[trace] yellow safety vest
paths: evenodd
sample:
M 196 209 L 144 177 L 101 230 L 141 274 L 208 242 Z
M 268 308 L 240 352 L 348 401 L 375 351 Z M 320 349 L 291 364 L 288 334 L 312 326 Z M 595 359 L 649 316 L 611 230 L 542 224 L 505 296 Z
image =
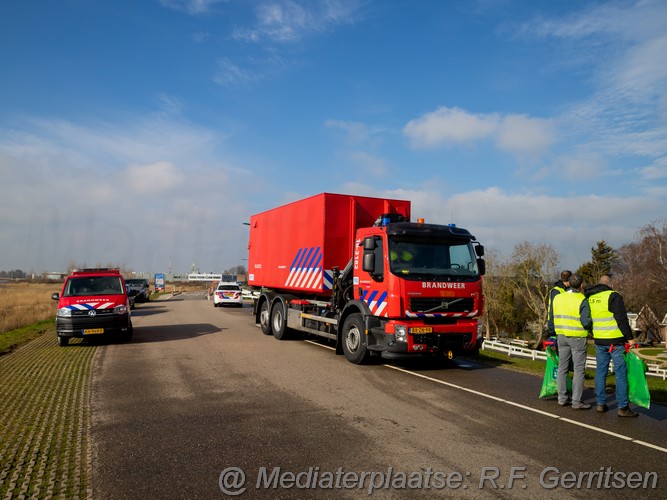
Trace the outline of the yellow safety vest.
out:
M 581 292 L 566 292 L 561 293 L 554 297 L 553 306 L 554 329 L 557 334 L 564 335 L 570 337 L 586 337 L 588 333 L 581 324 L 580 307 L 585 297 Z
M 559 295 L 566 291 L 565 289 L 559 286 L 555 286 L 551 289 L 550 294 L 550 298 L 553 291 L 553 290 L 557 290 Z M 550 315 L 552 307 L 553 307 L 553 301 L 554 300 L 550 299 L 549 304 L 549 310 L 547 311 L 547 315 Z
M 593 326 L 593 334 L 594 338 L 605 339 L 610 339 L 623 338 L 624 336 L 608 306 L 611 294 L 616 292 L 612 290 L 607 290 L 593 295 L 588 298 Z

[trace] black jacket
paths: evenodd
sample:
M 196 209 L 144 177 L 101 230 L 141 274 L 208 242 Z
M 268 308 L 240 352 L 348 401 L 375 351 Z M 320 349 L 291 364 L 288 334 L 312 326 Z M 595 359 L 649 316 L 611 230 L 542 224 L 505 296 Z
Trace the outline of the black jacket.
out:
M 594 338 L 595 345 L 607 345 L 623 343 L 633 339 L 633 333 L 628 320 L 627 313 L 622 296 L 617 291 L 609 296 L 608 307 L 609 311 L 612 312 L 619 329 L 622 333 L 624 337 L 619 337 L 615 339 L 604 339 Z M 598 284 L 585 290 L 584 294 L 587 298 L 601 292 L 612 290 L 609 286 Z M 586 307 L 590 316 L 590 309 L 586 300 Z

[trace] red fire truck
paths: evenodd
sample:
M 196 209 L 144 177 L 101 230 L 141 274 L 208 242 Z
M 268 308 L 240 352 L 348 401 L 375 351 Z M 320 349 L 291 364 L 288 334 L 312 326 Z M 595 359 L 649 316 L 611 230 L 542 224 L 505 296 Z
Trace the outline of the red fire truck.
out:
M 281 340 L 296 332 L 303 332 L 331 339 L 336 342 L 336 352 L 356 364 L 365 363 L 373 353 L 386 358 L 421 355 L 445 355 L 451 359 L 454 354 L 476 352 L 481 342 L 477 319 L 483 312 L 482 276 L 485 270 L 483 246 L 467 230 L 451 225 L 428 224 L 421 219 L 410 223 L 410 201 L 323 193 L 251 216 L 249 241 L 248 284 L 260 292 L 254 306 L 255 319 L 263 333 Z

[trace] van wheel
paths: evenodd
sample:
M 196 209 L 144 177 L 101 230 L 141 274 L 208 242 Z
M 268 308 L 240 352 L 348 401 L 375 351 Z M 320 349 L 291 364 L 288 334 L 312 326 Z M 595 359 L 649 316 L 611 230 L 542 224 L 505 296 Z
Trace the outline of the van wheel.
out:
M 287 339 L 289 335 L 286 325 L 285 311 L 282 303 L 278 301 L 273 307 L 271 317 L 271 327 L 274 337 L 278 340 L 283 340 Z
M 260 307 L 259 317 L 260 327 L 263 334 L 268 335 L 272 335 L 270 320 L 269 303 L 265 300 Z
M 341 340 L 344 354 L 349 361 L 355 364 L 363 364 L 367 362 L 370 356 L 370 352 L 367 347 L 367 341 L 364 323 L 361 314 L 352 314 L 344 321 L 342 336 Z
M 57 336 L 58 345 L 62 347 L 64 347 L 68 345 L 69 343 L 69 337 L 59 336 Z

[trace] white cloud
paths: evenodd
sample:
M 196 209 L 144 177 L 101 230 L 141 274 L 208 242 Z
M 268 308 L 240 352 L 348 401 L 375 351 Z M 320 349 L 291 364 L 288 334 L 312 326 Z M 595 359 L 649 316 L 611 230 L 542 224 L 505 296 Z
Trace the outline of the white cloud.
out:
M 629 49 L 626 55 L 620 59 L 616 78 L 618 87 L 624 90 L 628 99 L 632 99 L 637 95 L 647 95 L 652 99 L 657 98 L 656 94 L 667 79 L 667 65 L 663 64 L 667 48 L 667 34 L 663 36 L 647 40 Z
M 156 95 L 156 98 L 161 109 L 161 116 L 169 116 L 180 115 L 185 106 L 183 100 L 177 97 L 161 92 Z
M 282 58 L 280 54 L 273 52 L 267 57 L 259 58 L 251 57 L 247 58 L 241 63 L 234 62 L 229 58 L 222 58 L 217 61 L 217 70 L 213 78 L 214 82 L 219 85 L 228 87 L 235 86 L 247 86 L 261 81 L 286 68 L 290 64 Z
M 500 119 L 499 115 L 476 115 L 455 107 L 454 108 L 440 107 L 436 111 L 428 113 L 407 123 L 403 130 L 414 148 L 430 148 L 439 146 L 443 144 L 456 144 L 470 142 L 488 137 L 498 130 Z
M 63 120 L 38 119 L 29 121 L 26 126 L 32 128 L 34 140 L 47 140 L 61 151 L 73 155 L 80 155 L 82 165 L 91 160 L 97 165 L 120 165 L 132 163 L 151 163 L 165 158 L 174 159 L 185 159 L 208 153 L 215 144 L 226 139 L 224 135 L 181 121 L 176 121 L 161 117 L 128 117 L 127 123 L 122 124 L 99 122 L 84 125 Z
M 277 42 L 291 42 L 298 41 L 306 36 L 327 31 L 339 25 L 354 22 L 358 17 L 366 1 L 347 0 L 303 1 L 286 0 L 263 2 L 255 8 L 256 24 L 250 28 L 236 28 L 232 38 L 254 42 L 268 39 Z
M 218 85 L 226 86 L 243 85 L 259 81 L 264 78 L 261 72 L 241 67 L 226 57 L 217 61 L 217 71 L 213 79 Z
M 128 264 L 136 270 L 165 271 L 171 258 L 175 269 L 187 269 L 193 260 L 218 271 L 242 263 L 247 244 L 247 232 L 240 223 L 248 218 L 246 192 L 258 187 L 238 188 L 248 185 L 248 169 L 238 165 L 230 166 L 218 152 L 226 138 L 221 134 L 182 122 L 130 118 L 124 123 L 88 124 L 42 120 L 23 123 L 24 131 L 4 130 L 0 135 L 0 182 L 8 187 L 0 198 L 0 258 L 3 268 L 45 270 L 64 270 L 71 261 L 93 265 L 100 263 Z M 222 192 L 225 201 L 222 218 L 219 208 Z
M 642 179 L 648 181 L 652 181 L 667 178 L 667 155 L 655 161 L 652 165 L 639 169 L 639 173 Z
M 496 137 L 496 144 L 498 148 L 514 154 L 521 155 L 536 156 L 548 150 L 555 140 L 553 125 L 549 120 L 536 118 L 531 118 L 524 115 L 510 115 L 504 117 L 500 123 Z
M 649 0 L 595 5 L 566 16 L 549 19 L 533 19 L 520 30 L 524 35 L 551 38 L 561 42 L 556 53 L 561 55 L 563 61 L 578 61 L 583 71 L 590 75 L 588 79 L 594 89 L 590 96 L 570 105 L 559 117 L 560 129 L 574 144 L 588 143 L 588 147 L 606 156 L 642 156 L 649 159 L 661 157 L 667 149 L 664 103 L 667 80 L 667 66 L 664 61 L 667 50 L 667 37 L 664 26 L 667 21 L 667 3 Z
M 637 230 L 654 220 L 657 214 L 667 213 L 667 202 L 657 192 L 655 197 L 587 196 L 569 197 L 510 192 L 496 187 L 447 195 L 447 185 L 435 178 L 425 183 L 423 189 L 412 189 L 378 190 L 370 185 L 355 183 L 346 183 L 343 191 L 363 195 L 412 200 L 412 218 L 423 217 L 429 222 L 442 224 L 454 223 L 469 230 L 488 248 L 509 256 L 516 244 L 526 241 L 551 244 L 561 256 L 561 264 L 573 269 L 591 259 L 590 250 L 599 241 L 604 240 L 613 247 L 617 248 L 632 241 Z
M 524 115 L 474 114 L 456 107 L 451 108 L 441 107 L 407 123 L 402 131 L 414 149 L 433 148 L 443 145 L 449 146 L 470 144 L 482 140 L 492 141 L 497 148 L 521 157 L 535 157 L 549 149 L 555 140 L 554 126 L 550 120 L 529 117 Z

